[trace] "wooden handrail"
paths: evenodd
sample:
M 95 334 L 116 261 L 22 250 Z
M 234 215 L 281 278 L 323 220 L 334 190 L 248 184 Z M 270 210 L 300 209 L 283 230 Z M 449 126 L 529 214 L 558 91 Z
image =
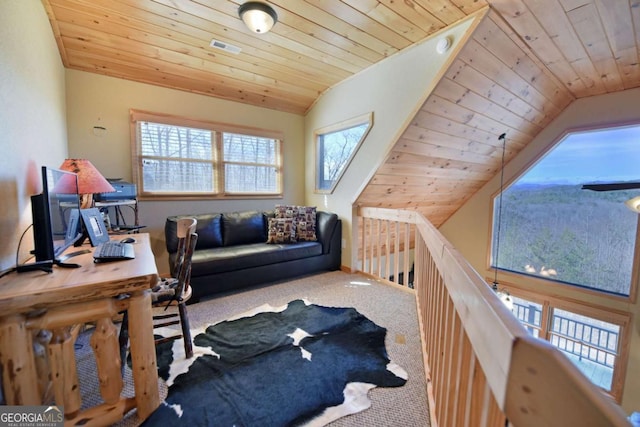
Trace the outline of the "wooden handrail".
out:
M 416 296 L 432 417 L 432 427 L 440 423 L 444 426 L 471 425 L 504 426 L 507 420 L 516 427 L 541 426 L 630 426 L 629 422 L 621 408 L 592 383 L 556 348 L 546 341 L 533 338 L 504 305 L 482 278 L 436 228 L 417 212 L 374 208 L 359 208 L 358 218 L 378 221 L 377 231 L 394 229 L 390 223 L 412 224 L 414 235 L 406 239 L 403 256 L 406 262 L 412 254 L 414 261 L 414 288 Z M 389 256 L 398 259 L 397 246 L 388 244 L 390 238 L 378 235 L 374 240 L 366 236 L 367 227 L 361 226 L 361 265 L 365 273 L 375 275 L 374 263 L 379 267 L 385 263 L 388 277 Z M 397 263 L 393 273 L 399 274 Z M 403 272 L 408 271 L 405 262 Z

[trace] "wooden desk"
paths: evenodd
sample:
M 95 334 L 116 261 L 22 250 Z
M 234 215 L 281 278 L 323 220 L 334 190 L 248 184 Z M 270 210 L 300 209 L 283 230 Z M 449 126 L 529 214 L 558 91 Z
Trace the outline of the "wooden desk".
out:
M 66 420 L 70 424 L 82 419 L 89 425 L 110 425 L 135 406 L 141 419 L 148 417 L 159 405 L 158 378 L 153 334 L 150 289 L 158 279 L 157 269 L 147 233 L 136 234 L 136 259 L 130 260 L 95 264 L 91 253 L 73 257 L 69 261 L 80 264 L 82 268 L 68 269 L 55 266 L 53 273 L 38 272 L 13 273 L 0 279 L 0 362 L 2 366 L 4 395 L 9 405 L 42 405 L 42 388 L 39 384 L 42 374 L 33 350 L 33 337 L 39 330 L 50 330 L 53 336 L 46 345 L 50 372 L 56 404 L 64 406 Z M 105 403 L 80 413 L 80 396 L 74 354 L 73 338 L 70 334 L 71 325 L 97 321 L 91 342 L 95 354 L 101 393 Z M 122 309 L 128 309 L 130 341 L 135 398 L 120 398 L 122 387 L 117 330 L 111 319 Z M 131 298 L 121 299 L 113 298 L 128 293 Z M 70 248 L 67 252 L 74 252 L 80 248 Z

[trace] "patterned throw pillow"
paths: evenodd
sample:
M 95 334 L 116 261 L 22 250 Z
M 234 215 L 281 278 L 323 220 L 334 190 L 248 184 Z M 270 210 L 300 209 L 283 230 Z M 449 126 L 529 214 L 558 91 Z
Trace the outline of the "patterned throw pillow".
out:
M 271 244 L 292 243 L 296 243 L 296 228 L 292 218 L 269 218 L 268 225 L 268 236 L 267 243 Z
M 316 228 L 316 206 L 275 205 L 275 218 L 293 218 L 296 231 L 296 237 L 297 241 L 317 241 Z

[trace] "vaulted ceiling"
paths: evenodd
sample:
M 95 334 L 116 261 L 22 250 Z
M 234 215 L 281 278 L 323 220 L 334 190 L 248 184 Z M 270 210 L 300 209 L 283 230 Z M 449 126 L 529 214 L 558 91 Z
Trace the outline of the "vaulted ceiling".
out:
M 259 36 L 248 31 L 236 13 L 244 0 L 42 0 L 50 19 L 65 67 L 158 85 L 303 115 L 326 89 L 393 54 L 486 7 L 491 6 L 398 141 L 393 141 L 388 155 L 355 203 L 370 206 L 416 208 L 438 226 L 499 170 L 502 146 L 496 135 L 507 133 L 507 161 L 529 143 L 548 123 L 577 98 L 618 91 L 640 86 L 640 0 L 268 0 L 277 12 L 279 20 L 271 32 Z M 242 49 L 236 54 L 210 47 L 212 39 Z

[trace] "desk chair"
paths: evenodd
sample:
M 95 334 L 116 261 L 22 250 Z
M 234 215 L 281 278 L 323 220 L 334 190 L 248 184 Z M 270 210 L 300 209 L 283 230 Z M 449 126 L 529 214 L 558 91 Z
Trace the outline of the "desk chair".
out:
M 197 222 L 196 218 L 185 218 L 178 221 L 176 233 L 178 240 L 178 247 L 175 268 L 175 278 L 162 278 L 152 290 L 152 303 L 154 307 L 162 307 L 166 310 L 171 306 L 177 306 L 178 312 L 161 315 L 154 315 L 154 328 L 180 324 L 183 333 L 155 340 L 156 345 L 161 343 L 183 338 L 186 358 L 191 358 L 193 354 L 193 349 L 186 303 L 192 295 L 190 284 L 192 256 L 199 236 L 195 233 Z M 126 361 L 126 352 L 128 344 L 128 314 L 124 312 L 119 338 L 122 363 L 123 368 Z M 169 320 L 177 317 L 179 320 Z

